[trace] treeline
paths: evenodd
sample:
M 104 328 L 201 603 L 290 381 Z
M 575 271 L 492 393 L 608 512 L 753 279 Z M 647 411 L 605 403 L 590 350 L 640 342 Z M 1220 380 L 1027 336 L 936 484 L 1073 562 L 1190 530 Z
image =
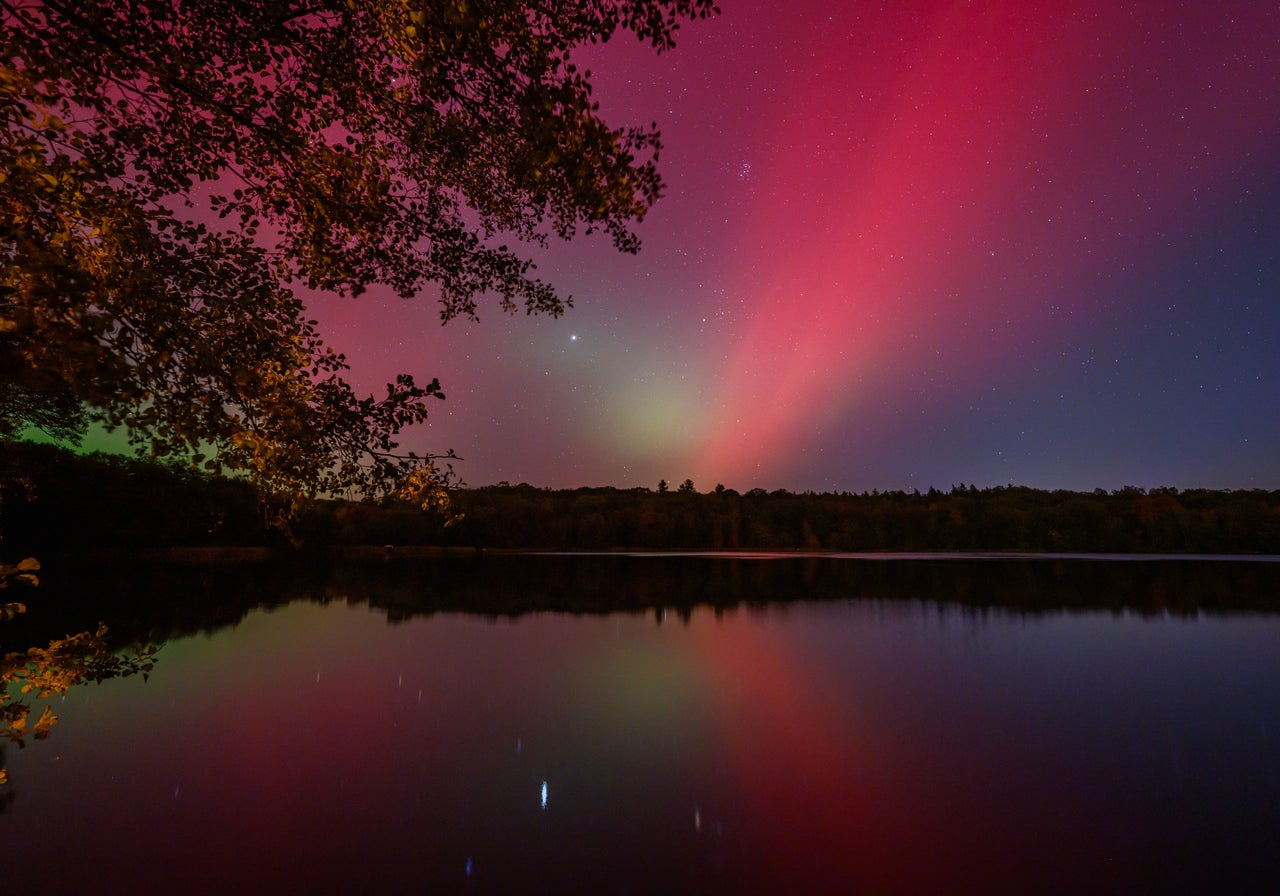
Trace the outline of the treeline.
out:
M 1044 491 L 1015 485 L 981 489 L 963 485 L 925 492 L 825 493 L 723 489 L 701 494 L 688 483 L 677 490 L 596 488 L 552 490 L 521 484 L 458 490 L 452 496 L 453 521 L 394 502 L 375 505 L 337 501 L 313 501 L 293 524 L 292 538 L 306 548 L 355 544 L 429 545 L 532 550 L 880 551 L 996 551 L 1280 554 L 1280 491 L 1125 488 L 1109 492 Z M 286 545 L 287 538 L 264 527 L 253 489 L 241 482 L 115 455 L 78 456 L 52 446 L 0 441 L 0 534 L 4 553 L 63 547 L 70 550 L 207 545 Z
M 85 456 L 51 445 L 0 439 L 0 555 L 7 557 L 33 552 L 201 545 L 269 545 L 283 540 L 266 528 L 254 489 L 247 482 L 203 474 L 180 464 L 163 464 L 121 455 L 99 453 Z
M 1280 491 L 1146 490 L 1135 488 L 1085 493 L 1006 486 L 984 489 L 958 486 L 947 492 L 804 493 L 720 490 L 709 493 L 602 488 L 548 490 L 522 485 L 489 487 L 458 492 L 453 507 L 463 518 L 447 529 L 435 528 L 423 533 L 431 542 L 499 548 L 602 550 L 625 549 L 671 550 L 944 551 L 993 551 L 1207 553 L 1280 553 Z M 350 507 L 337 510 L 335 538 L 345 541 L 378 518 L 374 510 Z M 387 520 L 384 543 L 413 541 L 412 527 Z

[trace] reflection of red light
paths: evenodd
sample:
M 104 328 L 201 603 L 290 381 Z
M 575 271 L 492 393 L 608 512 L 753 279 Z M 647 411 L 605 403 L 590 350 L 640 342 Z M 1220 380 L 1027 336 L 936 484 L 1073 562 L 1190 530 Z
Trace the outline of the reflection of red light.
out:
M 784 637 L 775 629 L 725 620 L 714 626 L 697 627 L 699 650 L 708 661 L 723 697 L 724 747 L 749 817 L 743 836 L 748 839 L 743 850 L 765 861 L 778 892 L 839 891 L 836 884 L 881 881 L 912 846 L 895 832 L 903 830 L 902 816 L 885 787 L 887 760 L 869 732 L 853 730 L 852 720 L 836 708 L 840 702 L 829 696 L 831 686 L 810 674 L 803 657 L 788 653 Z

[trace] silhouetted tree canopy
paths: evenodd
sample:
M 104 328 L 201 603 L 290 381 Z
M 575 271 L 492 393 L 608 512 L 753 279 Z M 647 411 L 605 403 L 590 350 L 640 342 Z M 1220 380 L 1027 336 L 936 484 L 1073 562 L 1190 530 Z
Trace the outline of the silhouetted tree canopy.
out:
M 43 390 L 34 389 L 20 380 L 25 372 L 20 365 L 13 364 L 10 371 L 0 372 L 0 438 L 12 438 L 28 427 L 33 427 L 62 442 L 79 444 L 87 431 L 87 417 L 83 405 L 73 392 L 63 384 L 51 383 Z
M 534 276 L 532 263 L 502 241 L 519 244 L 601 229 L 625 252 L 638 249 L 631 227 L 660 195 L 657 127 L 618 129 L 605 124 L 591 98 L 589 75 L 571 62 L 572 49 L 628 30 L 660 51 L 670 48 L 680 20 L 714 14 L 712 0 L 45 0 L 0 0 L 0 266 L 0 368 L 14 385 L 0 406 L 0 430 L 35 422 L 30 409 L 66 412 L 60 422 L 75 427 L 76 402 L 110 426 L 126 426 L 143 449 L 245 471 L 268 493 L 386 492 L 429 459 L 396 452 L 402 428 L 424 419 L 441 386 L 400 375 L 381 396 L 358 397 L 343 378 L 346 360 L 322 341 L 295 287 L 352 294 L 383 283 L 405 298 L 433 288 L 443 320 L 472 315 L 487 294 L 506 310 L 560 315 L 571 302 Z
M 1068 553 L 1280 554 L 1280 490 L 1120 489 L 1110 492 L 1044 491 L 1016 485 L 917 494 L 900 490 L 855 494 L 726 489 L 705 494 L 605 487 L 556 490 L 507 484 L 451 491 L 449 516 L 423 512 L 421 495 L 375 502 L 307 501 L 294 526 L 305 547 L 323 553 L 332 545 L 428 545 L 440 547 L 549 550 L 805 551 L 858 552 L 901 551 L 1017 551 Z M 180 466 L 109 455 L 78 456 L 54 445 L 0 441 L 0 500 L 3 504 L 3 544 L 12 557 L 86 551 L 192 546 L 281 545 L 283 536 L 264 527 L 249 484 Z

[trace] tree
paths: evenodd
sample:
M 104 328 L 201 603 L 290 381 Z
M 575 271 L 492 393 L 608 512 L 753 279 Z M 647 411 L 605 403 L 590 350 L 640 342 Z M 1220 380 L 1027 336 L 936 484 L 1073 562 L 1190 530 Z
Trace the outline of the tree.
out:
M 478 301 L 491 294 L 507 312 L 562 314 L 572 301 L 533 276 L 533 264 L 509 246 L 601 230 L 624 252 L 639 248 L 631 227 L 660 195 L 657 126 L 616 130 L 605 123 L 591 97 L 590 75 L 571 62 L 573 48 L 629 31 L 661 52 L 671 47 L 681 19 L 713 15 L 712 0 L 306 0 L 0 0 L 0 369 L 20 390 L 0 397 L 0 431 L 34 422 L 30 408 L 73 410 L 82 403 L 96 420 L 128 428 L 141 450 L 247 472 L 266 493 L 387 493 L 428 459 L 396 451 L 400 430 L 424 419 L 441 386 L 400 374 L 382 396 L 359 398 L 343 378 L 347 360 L 323 342 L 295 287 L 354 295 L 382 283 L 406 298 L 434 288 L 444 320 L 477 314 Z
M 83 404 L 71 390 L 60 384 L 52 383 L 44 390 L 33 389 L 19 381 L 25 370 L 0 371 L 0 438 L 12 438 L 28 427 L 38 428 L 58 441 L 79 445 L 87 429 L 87 418 Z
M 47 647 L 33 647 L 24 652 L 10 652 L 0 657 L 0 744 L 7 741 L 24 748 L 28 735 L 35 740 L 45 740 L 59 719 L 49 704 L 44 704 L 39 715 L 32 720 L 33 699 L 44 700 L 57 695 L 64 697 L 72 687 L 89 682 L 99 683 L 108 679 L 141 674 L 146 678 L 154 667 L 158 646 L 135 644 L 131 653 L 113 651 L 107 643 L 107 627 L 100 623 L 95 632 L 86 631 L 51 642 Z M 0 762 L 0 787 L 8 783 L 7 772 Z
M 695 493 L 695 486 L 691 479 L 687 478 L 678 488 L 678 492 L 685 493 Z

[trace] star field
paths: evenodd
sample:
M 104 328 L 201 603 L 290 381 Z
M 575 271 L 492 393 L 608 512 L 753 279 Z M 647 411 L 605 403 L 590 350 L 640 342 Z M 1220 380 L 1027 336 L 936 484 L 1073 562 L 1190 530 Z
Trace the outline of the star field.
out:
M 541 275 L 575 298 L 565 319 L 506 318 L 496 308 L 441 328 L 432 298 L 314 302 L 328 337 L 354 361 L 354 381 L 371 391 L 399 370 L 440 378 L 449 400 L 404 443 L 420 450 L 456 449 L 468 484 L 653 486 L 661 478 L 737 488 L 852 490 L 1016 483 L 1045 488 L 1280 487 L 1280 62 L 1280 19 L 1270 3 L 1183 4 L 1026 2 L 1012 5 L 921 0 L 890 4 L 726 0 L 721 17 L 682 28 L 675 52 L 658 56 L 626 39 L 582 53 L 607 120 L 619 127 L 656 120 L 663 131 L 666 193 L 640 227 L 642 252 L 624 257 L 596 237 L 533 251 Z

